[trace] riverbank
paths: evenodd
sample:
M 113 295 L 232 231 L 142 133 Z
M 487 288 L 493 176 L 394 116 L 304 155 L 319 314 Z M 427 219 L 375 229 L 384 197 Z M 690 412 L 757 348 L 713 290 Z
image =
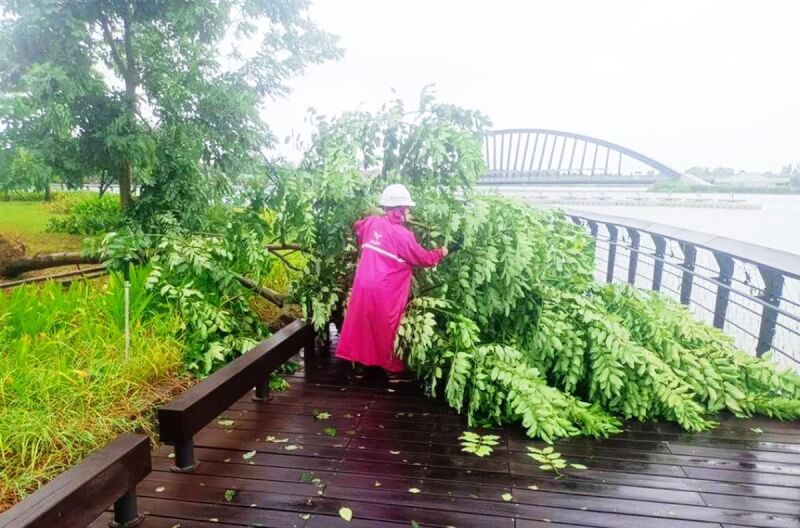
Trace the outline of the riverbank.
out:
M 647 189 L 647 192 L 672 193 L 731 194 L 735 195 L 742 194 L 764 194 L 787 195 L 800 195 L 800 186 L 794 186 L 786 184 L 766 185 L 748 185 L 730 184 L 726 183 L 706 185 L 688 183 L 684 182 L 658 182 Z

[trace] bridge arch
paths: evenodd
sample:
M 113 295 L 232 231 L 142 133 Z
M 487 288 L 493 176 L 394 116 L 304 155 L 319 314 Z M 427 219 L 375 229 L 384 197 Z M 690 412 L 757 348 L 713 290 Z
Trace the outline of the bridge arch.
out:
M 488 171 L 480 178 L 480 183 L 650 183 L 661 180 L 677 180 L 683 176 L 680 172 L 643 154 L 608 141 L 576 133 L 547 129 L 506 129 L 487 132 L 484 138 L 484 157 Z

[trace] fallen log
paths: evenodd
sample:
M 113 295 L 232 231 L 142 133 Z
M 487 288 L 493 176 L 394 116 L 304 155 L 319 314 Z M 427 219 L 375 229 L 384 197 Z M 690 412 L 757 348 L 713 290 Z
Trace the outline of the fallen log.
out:
M 79 252 L 62 252 L 60 253 L 45 253 L 32 256 L 26 256 L 13 259 L 0 263 L 0 276 L 4 277 L 13 278 L 27 272 L 61 266 L 83 264 L 98 264 L 100 261 L 99 257 L 86 255 Z
M 64 272 L 41 276 L 5 282 L 0 282 L 0 289 L 5 289 L 28 284 L 74 277 L 83 276 L 88 279 L 95 278 L 104 275 L 107 271 L 105 266 L 94 266 L 84 269 Z
M 30 257 L 23 257 L 0 263 L 0 277 L 14 278 L 25 272 L 54 267 L 79 264 L 96 264 L 100 262 L 99 257 L 86 255 L 76 252 L 67 252 L 63 253 L 54 253 L 40 254 Z M 256 283 L 252 280 L 240 274 L 233 274 L 241 284 L 279 307 L 283 307 L 284 296 L 273 290 Z

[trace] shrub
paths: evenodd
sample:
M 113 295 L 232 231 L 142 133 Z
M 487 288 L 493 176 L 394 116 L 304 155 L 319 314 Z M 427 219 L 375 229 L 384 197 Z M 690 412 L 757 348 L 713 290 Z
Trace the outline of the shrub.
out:
M 56 207 L 67 214 L 64 218 L 52 218 L 47 226 L 48 231 L 82 235 L 91 235 L 102 234 L 114 230 L 123 223 L 124 217 L 119 204 L 119 199 L 114 196 L 105 196 L 101 198 L 82 198 L 75 201 L 68 199 L 59 202 Z

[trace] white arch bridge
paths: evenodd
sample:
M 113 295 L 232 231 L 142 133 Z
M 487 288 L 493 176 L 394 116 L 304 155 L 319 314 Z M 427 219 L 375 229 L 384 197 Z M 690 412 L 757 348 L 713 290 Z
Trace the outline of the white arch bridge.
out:
M 547 129 L 508 129 L 488 132 L 484 139 L 484 155 L 488 171 L 481 177 L 480 182 L 490 184 L 518 184 L 555 183 L 596 184 L 649 183 L 664 180 L 677 180 L 688 176 L 639 152 L 601 139 L 574 133 Z M 692 178 L 698 183 L 706 183 L 701 180 Z

